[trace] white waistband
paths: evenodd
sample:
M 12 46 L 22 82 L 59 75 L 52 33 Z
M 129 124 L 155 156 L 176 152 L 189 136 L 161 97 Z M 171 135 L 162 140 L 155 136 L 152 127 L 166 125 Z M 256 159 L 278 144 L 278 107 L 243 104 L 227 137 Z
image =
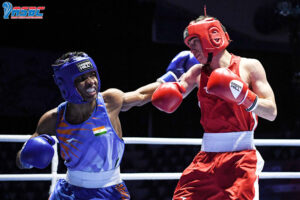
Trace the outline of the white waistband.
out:
M 96 173 L 92 172 L 75 171 L 69 170 L 67 172 L 66 181 L 71 184 L 77 186 L 87 188 L 99 188 L 106 187 L 121 183 L 122 181 L 120 175 L 120 169 L 118 166 L 118 168 L 108 171 L 104 171 Z
M 241 131 L 243 132 L 239 132 L 217 133 L 204 133 L 202 142 L 201 151 L 210 152 L 229 152 L 245 150 L 255 149 L 254 142 L 254 132 L 252 131 Z

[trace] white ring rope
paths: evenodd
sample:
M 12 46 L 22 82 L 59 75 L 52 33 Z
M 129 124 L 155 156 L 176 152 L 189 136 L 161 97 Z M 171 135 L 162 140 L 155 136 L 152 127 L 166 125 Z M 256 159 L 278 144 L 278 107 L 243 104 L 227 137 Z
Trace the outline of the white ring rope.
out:
M 194 138 L 155 138 L 135 137 L 125 137 L 123 138 L 126 144 L 141 144 L 162 145 L 201 145 L 202 143 L 202 139 Z M 300 146 L 300 139 L 255 139 L 254 142 L 256 146 Z M 23 142 L 27 141 L 30 137 L 32 135 L 0 135 L 0 142 Z M 57 142 L 56 137 L 52 137 L 55 138 Z
M 175 172 L 173 173 L 121 173 L 121 178 L 124 180 L 177 180 L 181 177 L 181 173 Z M 53 178 L 52 174 L 3 174 L 1 175 L 0 176 L 0 181 L 51 181 L 54 179 Z M 262 172 L 259 176 L 260 179 L 299 179 L 300 177 L 300 172 Z M 65 178 L 65 174 L 57 174 L 56 178 L 58 179 Z
M 54 186 L 57 179 L 64 178 L 66 174 L 57 174 L 58 161 L 57 148 L 57 143 L 54 147 L 55 151 L 54 157 L 52 161 L 52 165 L 51 174 L 0 174 L 0 181 L 52 181 L 51 189 L 52 191 Z M 131 137 L 125 137 L 124 140 L 126 144 L 140 144 L 163 145 L 202 145 L 202 139 L 184 138 L 153 138 Z M 121 176 L 123 180 L 175 180 L 180 179 L 181 173 L 122 173 Z M 300 140 L 284 139 L 255 139 L 255 146 L 300 146 Z M 300 172 L 262 172 L 260 175 L 260 179 L 300 179 Z M 28 140 L 31 135 L 0 135 L 0 142 L 24 142 Z

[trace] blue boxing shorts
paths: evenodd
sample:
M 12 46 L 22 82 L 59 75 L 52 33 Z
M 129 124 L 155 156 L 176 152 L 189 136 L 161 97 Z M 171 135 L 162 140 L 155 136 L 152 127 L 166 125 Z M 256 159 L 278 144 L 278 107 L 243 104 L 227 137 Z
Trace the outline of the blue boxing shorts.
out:
M 85 188 L 76 186 L 69 184 L 66 180 L 62 179 L 60 179 L 57 183 L 55 187 L 53 192 L 49 198 L 49 200 L 109 200 L 129 200 L 130 196 L 126 186 L 124 182 L 122 181 L 121 183 L 114 185 L 102 188 Z

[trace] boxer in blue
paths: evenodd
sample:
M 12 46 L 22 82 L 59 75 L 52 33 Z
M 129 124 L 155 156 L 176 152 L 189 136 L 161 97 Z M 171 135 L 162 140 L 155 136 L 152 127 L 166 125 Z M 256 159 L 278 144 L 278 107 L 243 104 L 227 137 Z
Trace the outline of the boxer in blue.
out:
M 50 135 L 56 135 L 60 146 L 60 154 L 65 161 L 67 169 L 66 179 L 62 179 L 58 181 L 52 194 L 49 200 L 106 199 L 118 200 L 121 199 L 131 199 L 124 182 L 120 179 L 120 171 L 119 167 L 121 162 L 124 150 L 124 144 L 119 117 L 120 111 L 126 111 L 135 106 L 140 106 L 150 101 L 152 93 L 160 83 L 156 82 L 140 88 L 135 91 L 125 93 L 117 89 L 108 89 L 100 94 L 100 78 L 94 61 L 86 54 L 82 52 L 72 52 L 64 55 L 56 61 L 53 65 L 55 83 L 57 84 L 63 97 L 66 101 L 55 108 L 45 113 L 40 119 L 36 131 L 31 138 L 25 144 L 17 156 L 17 165 L 21 168 L 44 168 L 48 166 L 52 159 L 54 150 L 52 146 L 55 142 Z
M 100 78 L 95 64 L 91 57 L 82 52 L 71 52 L 64 55 L 56 61 L 53 65 L 55 83 L 57 84 L 65 101 L 57 107 L 47 112 L 40 119 L 36 131 L 17 154 L 17 164 L 19 168 L 26 169 L 34 167 L 43 169 L 48 166 L 52 159 L 54 152 L 52 145 L 56 142 L 50 135 L 56 135 L 60 146 L 60 154 L 67 168 L 67 172 L 66 179 L 60 179 L 57 183 L 54 190 L 49 199 L 52 200 L 75 200 L 86 199 L 101 200 L 108 199 L 112 200 L 127 199 L 131 199 L 125 184 L 120 177 L 120 164 L 123 156 L 124 148 L 124 144 L 119 116 L 120 111 L 126 111 L 135 106 L 141 106 L 149 102 L 154 91 L 162 82 L 174 81 L 182 70 L 176 70 L 176 68 L 183 68 L 191 63 L 190 52 L 186 54 L 175 57 L 169 66 L 175 73 L 167 73 L 155 82 L 142 87 L 134 91 L 125 93 L 117 89 L 109 89 L 100 93 Z

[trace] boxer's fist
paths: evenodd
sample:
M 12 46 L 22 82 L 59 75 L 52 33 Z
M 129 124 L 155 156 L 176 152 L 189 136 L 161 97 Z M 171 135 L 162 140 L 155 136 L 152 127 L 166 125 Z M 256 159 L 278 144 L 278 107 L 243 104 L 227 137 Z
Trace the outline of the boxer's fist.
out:
M 257 95 L 250 90 L 248 88 L 247 84 L 242 81 L 240 77 L 239 77 L 227 68 L 218 68 L 213 71 L 210 76 L 207 85 L 207 90 L 209 94 L 212 94 L 217 96 L 225 100 L 230 102 L 234 102 L 245 107 L 247 111 L 251 111 L 255 109 L 257 104 L 257 99 L 258 99 Z
M 182 101 L 183 97 L 182 93 L 186 91 L 184 87 L 179 84 L 181 83 L 175 82 L 171 82 L 169 83 L 165 83 L 161 84 L 153 94 L 152 97 L 152 104 L 157 108 L 162 111 L 169 113 L 173 112 L 178 108 Z
M 182 51 L 176 55 L 172 60 L 167 68 L 166 72 L 167 71 L 171 71 L 179 78 L 180 78 L 182 74 L 188 71 L 193 65 L 198 64 L 199 64 L 199 62 L 190 51 Z
M 49 164 L 52 160 L 54 154 L 54 150 L 52 146 L 53 145 L 55 144 L 55 141 L 51 136 L 44 134 L 30 139 L 25 143 L 21 151 L 20 156 L 21 165 L 25 168 L 30 168 L 34 167 L 42 169 L 48 166 Z

